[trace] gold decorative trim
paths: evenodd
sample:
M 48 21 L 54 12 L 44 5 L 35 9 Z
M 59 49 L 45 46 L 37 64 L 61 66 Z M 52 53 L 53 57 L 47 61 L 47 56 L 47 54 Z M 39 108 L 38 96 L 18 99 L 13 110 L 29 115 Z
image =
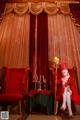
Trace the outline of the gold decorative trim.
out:
M 29 10 L 29 13 L 31 13 L 35 15 L 37 15 L 41 13 L 43 11 L 44 11 L 48 14 L 50 15 L 57 14 L 60 10 L 60 13 L 65 14 L 69 14 L 70 13 L 69 4 L 65 3 L 61 3 L 59 2 L 55 3 L 45 2 L 39 2 L 37 3 L 29 2 L 27 3 L 7 3 L 5 9 L 4 13 L 7 14 L 13 11 L 18 14 L 21 15 L 27 13 Z
M 45 5 L 44 10 L 47 14 L 51 15 L 56 14 L 59 10 L 59 8 L 58 8 L 56 3 L 47 3 L 46 1 Z
M 78 0 L 7 0 L 7 2 L 11 2 L 12 3 L 16 2 L 17 3 L 22 3 L 33 2 L 37 3 L 35 2 L 54 2 L 52 3 L 56 2 L 69 3 L 80 3 L 80 1 Z
M 25 14 L 28 10 L 28 3 L 19 3 L 15 5 L 14 12 L 20 15 L 21 15 Z
M 39 15 L 43 10 L 43 6 L 42 2 L 38 2 L 40 3 L 30 3 L 29 6 L 29 12 L 30 12 L 35 15 Z

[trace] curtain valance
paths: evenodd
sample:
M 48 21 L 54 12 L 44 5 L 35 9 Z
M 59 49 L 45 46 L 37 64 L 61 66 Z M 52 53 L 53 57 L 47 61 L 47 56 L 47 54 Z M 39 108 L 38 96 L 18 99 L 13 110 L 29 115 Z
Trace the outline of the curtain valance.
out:
M 46 13 L 51 15 L 56 14 L 59 12 L 65 14 L 70 14 L 69 4 L 67 3 L 52 3 L 46 2 L 32 3 L 28 2 L 30 3 L 7 3 L 4 11 L 5 13 L 6 14 L 7 14 L 14 11 L 16 14 L 21 15 L 26 14 L 24 13 L 29 13 L 29 12 L 35 15 L 37 15 L 41 13 L 42 11 L 46 12 Z

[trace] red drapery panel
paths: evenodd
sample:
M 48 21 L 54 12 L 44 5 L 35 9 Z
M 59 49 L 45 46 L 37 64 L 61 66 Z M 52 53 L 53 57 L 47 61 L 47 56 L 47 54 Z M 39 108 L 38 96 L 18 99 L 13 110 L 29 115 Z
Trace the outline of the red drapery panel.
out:
M 47 14 L 43 13 L 41 13 L 41 14 L 37 16 L 30 14 L 30 43 L 29 48 L 30 54 L 29 52 L 30 56 L 29 56 L 31 71 L 32 71 L 30 75 L 30 82 L 29 87 L 30 85 L 29 89 L 32 89 L 32 81 L 40 80 L 40 77 L 45 77 L 41 79 L 49 80 L 48 79 L 48 21 Z M 47 82 L 48 84 L 48 81 Z
M 70 5 L 70 10 L 73 16 L 74 19 L 75 17 L 76 23 L 80 24 L 80 4 L 70 4 L 69 7 Z
M 1 2 L 0 3 L 0 19 L 1 17 L 1 16 L 4 11 L 5 5 L 7 3 Z
M 37 66 L 38 72 L 37 70 L 38 74 L 39 79 L 41 74 L 41 76 L 44 75 L 44 77 L 47 81 L 48 77 L 48 18 L 46 13 L 42 13 L 38 15 L 37 20 L 37 64 L 38 68 Z
M 30 61 L 29 63 L 31 68 L 33 65 L 33 61 L 35 50 L 35 16 L 31 14 L 30 15 L 30 38 L 29 36 L 30 40 L 29 49 L 30 53 L 29 56 L 30 60 L 29 58 Z
M 30 35 L 29 39 L 30 37 L 29 50 L 29 64 L 32 71 L 34 70 L 33 66 L 34 68 L 34 63 L 35 49 L 35 23 L 36 19 L 35 21 L 35 15 L 30 14 L 30 34 L 28 35 Z M 29 88 L 29 89 L 33 89 L 31 87 L 33 86 L 31 85 L 32 79 L 32 74 L 34 73 L 30 74 Z
M 35 52 L 35 15 L 30 14 L 30 32 L 29 36 L 30 40 L 29 50 L 30 52 L 29 56 L 30 60 L 30 67 L 32 67 L 33 61 L 33 57 L 35 56 L 33 56 Z

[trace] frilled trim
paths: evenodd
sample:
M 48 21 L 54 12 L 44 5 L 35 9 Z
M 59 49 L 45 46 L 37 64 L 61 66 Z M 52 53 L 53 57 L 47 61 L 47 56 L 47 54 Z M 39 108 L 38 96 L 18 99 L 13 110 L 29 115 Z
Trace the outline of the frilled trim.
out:
M 57 14 L 59 12 L 63 14 L 70 14 L 69 4 L 67 3 L 54 3 L 44 2 L 34 3 L 28 2 L 30 3 L 7 3 L 5 8 L 4 13 L 7 14 L 13 11 L 17 14 L 20 15 L 22 15 L 29 12 L 30 13 L 35 14 L 33 15 L 38 15 L 43 11 L 50 15 Z
M 60 13 L 66 15 L 71 15 L 73 21 L 77 27 L 80 32 L 80 24 L 76 22 L 76 21 L 75 17 L 74 19 L 70 11 L 69 3 L 64 3 L 56 2 L 58 3 L 44 2 L 36 2 L 38 3 L 33 2 L 29 2 L 27 3 L 6 3 L 5 10 L 4 11 L 4 15 L 8 14 L 12 12 L 13 12 L 19 15 L 23 15 L 28 13 L 32 13 L 34 15 L 39 15 L 42 11 L 43 13 L 43 11 L 49 15 L 54 15 L 58 13 Z M 2 18 L 1 19 L 2 21 Z

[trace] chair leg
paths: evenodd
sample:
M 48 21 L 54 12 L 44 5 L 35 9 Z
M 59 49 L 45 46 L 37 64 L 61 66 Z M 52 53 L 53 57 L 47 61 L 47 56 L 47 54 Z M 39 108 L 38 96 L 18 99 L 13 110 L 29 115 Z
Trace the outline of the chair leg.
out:
M 19 104 L 19 110 L 20 118 L 19 116 L 20 120 L 22 120 L 23 119 L 22 114 L 22 103 L 20 99 Z
M 7 108 L 10 114 L 10 105 L 8 105 L 8 108 Z
M 54 115 L 57 115 L 58 111 L 58 101 L 54 101 Z
M 19 101 L 19 107 L 20 119 L 18 120 L 24 120 L 26 118 L 25 111 L 24 112 L 23 107 L 25 108 L 26 107 L 25 104 L 26 101 L 21 102 L 23 101 Z M 22 112 L 22 110 L 23 110 L 23 111 Z
M 22 108 L 21 101 L 19 101 L 19 110 L 20 116 L 22 113 Z
M 0 105 L 0 111 L 2 111 L 2 105 Z

